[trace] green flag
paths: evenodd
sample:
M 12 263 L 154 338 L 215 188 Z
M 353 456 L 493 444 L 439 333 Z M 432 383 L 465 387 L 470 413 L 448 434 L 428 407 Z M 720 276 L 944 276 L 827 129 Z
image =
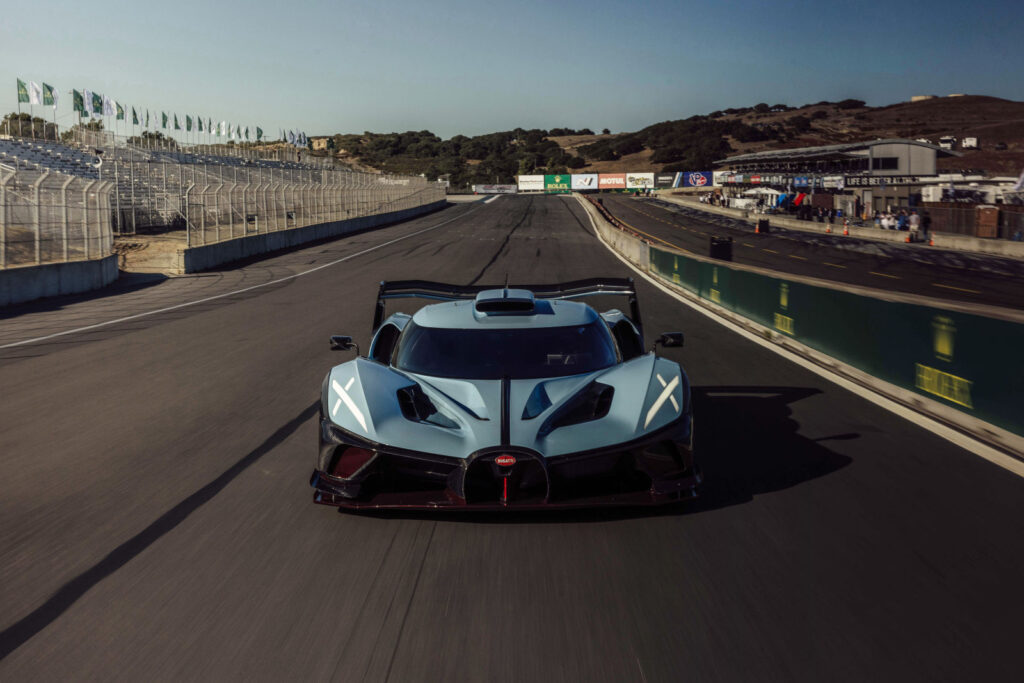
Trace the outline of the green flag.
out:
M 191 132 L 193 124 L 193 121 L 191 116 L 186 114 L 185 118 L 186 122 L 186 132 Z
M 86 116 L 84 101 L 83 96 L 81 92 L 73 89 L 73 110 L 79 112 L 81 116 Z
M 42 84 L 43 90 L 43 104 L 46 106 L 56 107 L 57 99 L 57 93 L 53 87 L 45 83 Z
M 18 103 L 29 103 L 30 99 L 27 87 L 25 83 L 19 79 L 16 79 L 17 83 L 17 99 Z
M 115 103 L 116 107 L 116 120 L 125 120 L 125 111 L 121 103 Z
M 174 130 L 181 130 L 181 127 L 176 114 L 175 113 L 173 117 L 174 121 Z
M 256 140 L 259 141 L 261 140 L 263 136 L 263 132 L 261 128 L 260 127 L 256 127 Z
M 147 108 L 146 113 L 145 126 L 147 127 L 149 126 L 150 118 L 150 114 L 148 109 Z
M 203 124 L 203 120 L 201 117 L 197 117 L 198 128 L 198 132 L 203 132 L 204 130 Z
M 103 112 L 103 104 L 102 95 L 96 93 L 92 93 L 92 112 L 93 114 L 102 116 Z
M 242 137 L 242 130 L 240 124 L 236 126 L 236 135 L 240 140 Z
M 162 118 L 162 128 L 166 129 L 167 127 L 168 121 L 168 117 L 166 113 L 165 112 L 161 112 Z
M 132 125 L 138 125 L 140 124 L 140 120 L 138 115 L 134 107 L 132 107 Z
M 247 126 L 244 131 L 244 135 L 247 142 L 249 139 L 249 129 Z

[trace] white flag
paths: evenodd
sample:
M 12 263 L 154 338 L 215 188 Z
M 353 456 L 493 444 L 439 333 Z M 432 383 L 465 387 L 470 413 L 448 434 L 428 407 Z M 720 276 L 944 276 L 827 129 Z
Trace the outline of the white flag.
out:
M 228 123 L 229 139 L 234 140 L 235 136 L 234 126 Z
M 114 103 L 108 96 L 104 95 L 103 98 L 103 116 L 112 116 L 116 115 Z
M 294 131 L 289 130 L 288 133 L 288 142 L 293 145 L 297 144 L 296 143 L 296 137 Z
M 42 89 L 40 85 L 34 82 L 29 82 L 29 105 L 42 105 Z

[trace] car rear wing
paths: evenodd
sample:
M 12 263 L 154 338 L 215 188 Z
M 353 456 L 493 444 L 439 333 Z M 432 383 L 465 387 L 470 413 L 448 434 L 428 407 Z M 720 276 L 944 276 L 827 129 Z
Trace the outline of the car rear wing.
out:
M 561 283 L 539 284 L 471 285 L 457 285 L 419 280 L 381 281 L 374 315 L 373 332 L 377 330 L 384 320 L 386 299 L 419 298 L 442 301 L 473 300 L 481 291 L 505 288 L 530 290 L 537 299 L 571 299 L 602 295 L 622 295 L 628 298 L 630 309 L 630 317 L 637 328 L 642 334 L 642 328 L 635 284 L 633 278 L 592 278 Z

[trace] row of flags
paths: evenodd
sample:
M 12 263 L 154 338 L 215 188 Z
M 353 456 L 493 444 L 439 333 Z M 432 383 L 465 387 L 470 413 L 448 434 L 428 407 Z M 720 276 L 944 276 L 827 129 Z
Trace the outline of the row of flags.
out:
M 178 131 L 206 133 L 213 136 L 250 141 L 250 127 L 239 124 L 231 124 L 226 121 L 214 122 L 213 118 L 187 115 L 181 121 L 176 113 L 169 115 L 161 110 L 159 118 L 160 127 L 167 130 L 169 126 Z M 104 95 L 84 89 L 72 91 L 74 108 L 81 118 L 92 117 L 114 116 L 116 121 L 127 120 L 127 106 Z M 55 88 L 45 83 L 25 82 L 17 78 L 18 103 L 57 107 L 58 93 Z M 131 125 L 149 128 L 151 121 L 151 111 L 146 109 L 131 107 Z M 296 146 L 305 147 L 309 141 L 305 133 L 281 129 L 280 138 Z M 264 136 L 263 129 L 257 126 L 253 132 L 256 142 L 262 141 Z

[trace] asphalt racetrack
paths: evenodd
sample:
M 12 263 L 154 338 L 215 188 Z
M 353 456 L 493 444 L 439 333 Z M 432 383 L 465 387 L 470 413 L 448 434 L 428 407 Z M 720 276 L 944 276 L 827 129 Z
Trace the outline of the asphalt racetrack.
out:
M 328 350 L 329 334 L 351 334 L 366 349 L 378 281 L 419 277 L 464 284 L 562 280 L 634 274 L 596 239 L 582 209 L 572 197 L 518 196 L 458 206 L 399 225 L 289 252 L 219 273 L 123 284 L 98 296 L 51 300 L 4 311 L 0 331 L 0 680 L 679 681 L 1019 681 L 1024 561 L 1024 480 L 753 344 L 641 280 L 640 303 L 647 335 L 682 329 L 687 345 L 664 352 L 685 365 L 696 391 L 698 455 L 706 477 L 700 500 L 669 509 L 494 515 L 352 514 L 313 504 L 308 480 L 313 465 L 320 380 L 330 366 L 352 356 Z
M 733 262 L 883 291 L 904 293 L 971 304 L 1024 310 L 1024 261 L 996 256 L 935 248 L 922 243 L 909 244 L 868 240 L 842 235 L 843 225 L 840 219 L 833 226 L 833 234 L 811 233 L 772 226 L 768 234 L 756 234 L 751 224 L 740 220 L 694 209 L 654 198 L 636 198 L 619 194 L 601 194 L 600 199 L 613 215 L 643 233 L 657 246 L 670 246 L 708 257 L 710 236 L 733 237 Z

